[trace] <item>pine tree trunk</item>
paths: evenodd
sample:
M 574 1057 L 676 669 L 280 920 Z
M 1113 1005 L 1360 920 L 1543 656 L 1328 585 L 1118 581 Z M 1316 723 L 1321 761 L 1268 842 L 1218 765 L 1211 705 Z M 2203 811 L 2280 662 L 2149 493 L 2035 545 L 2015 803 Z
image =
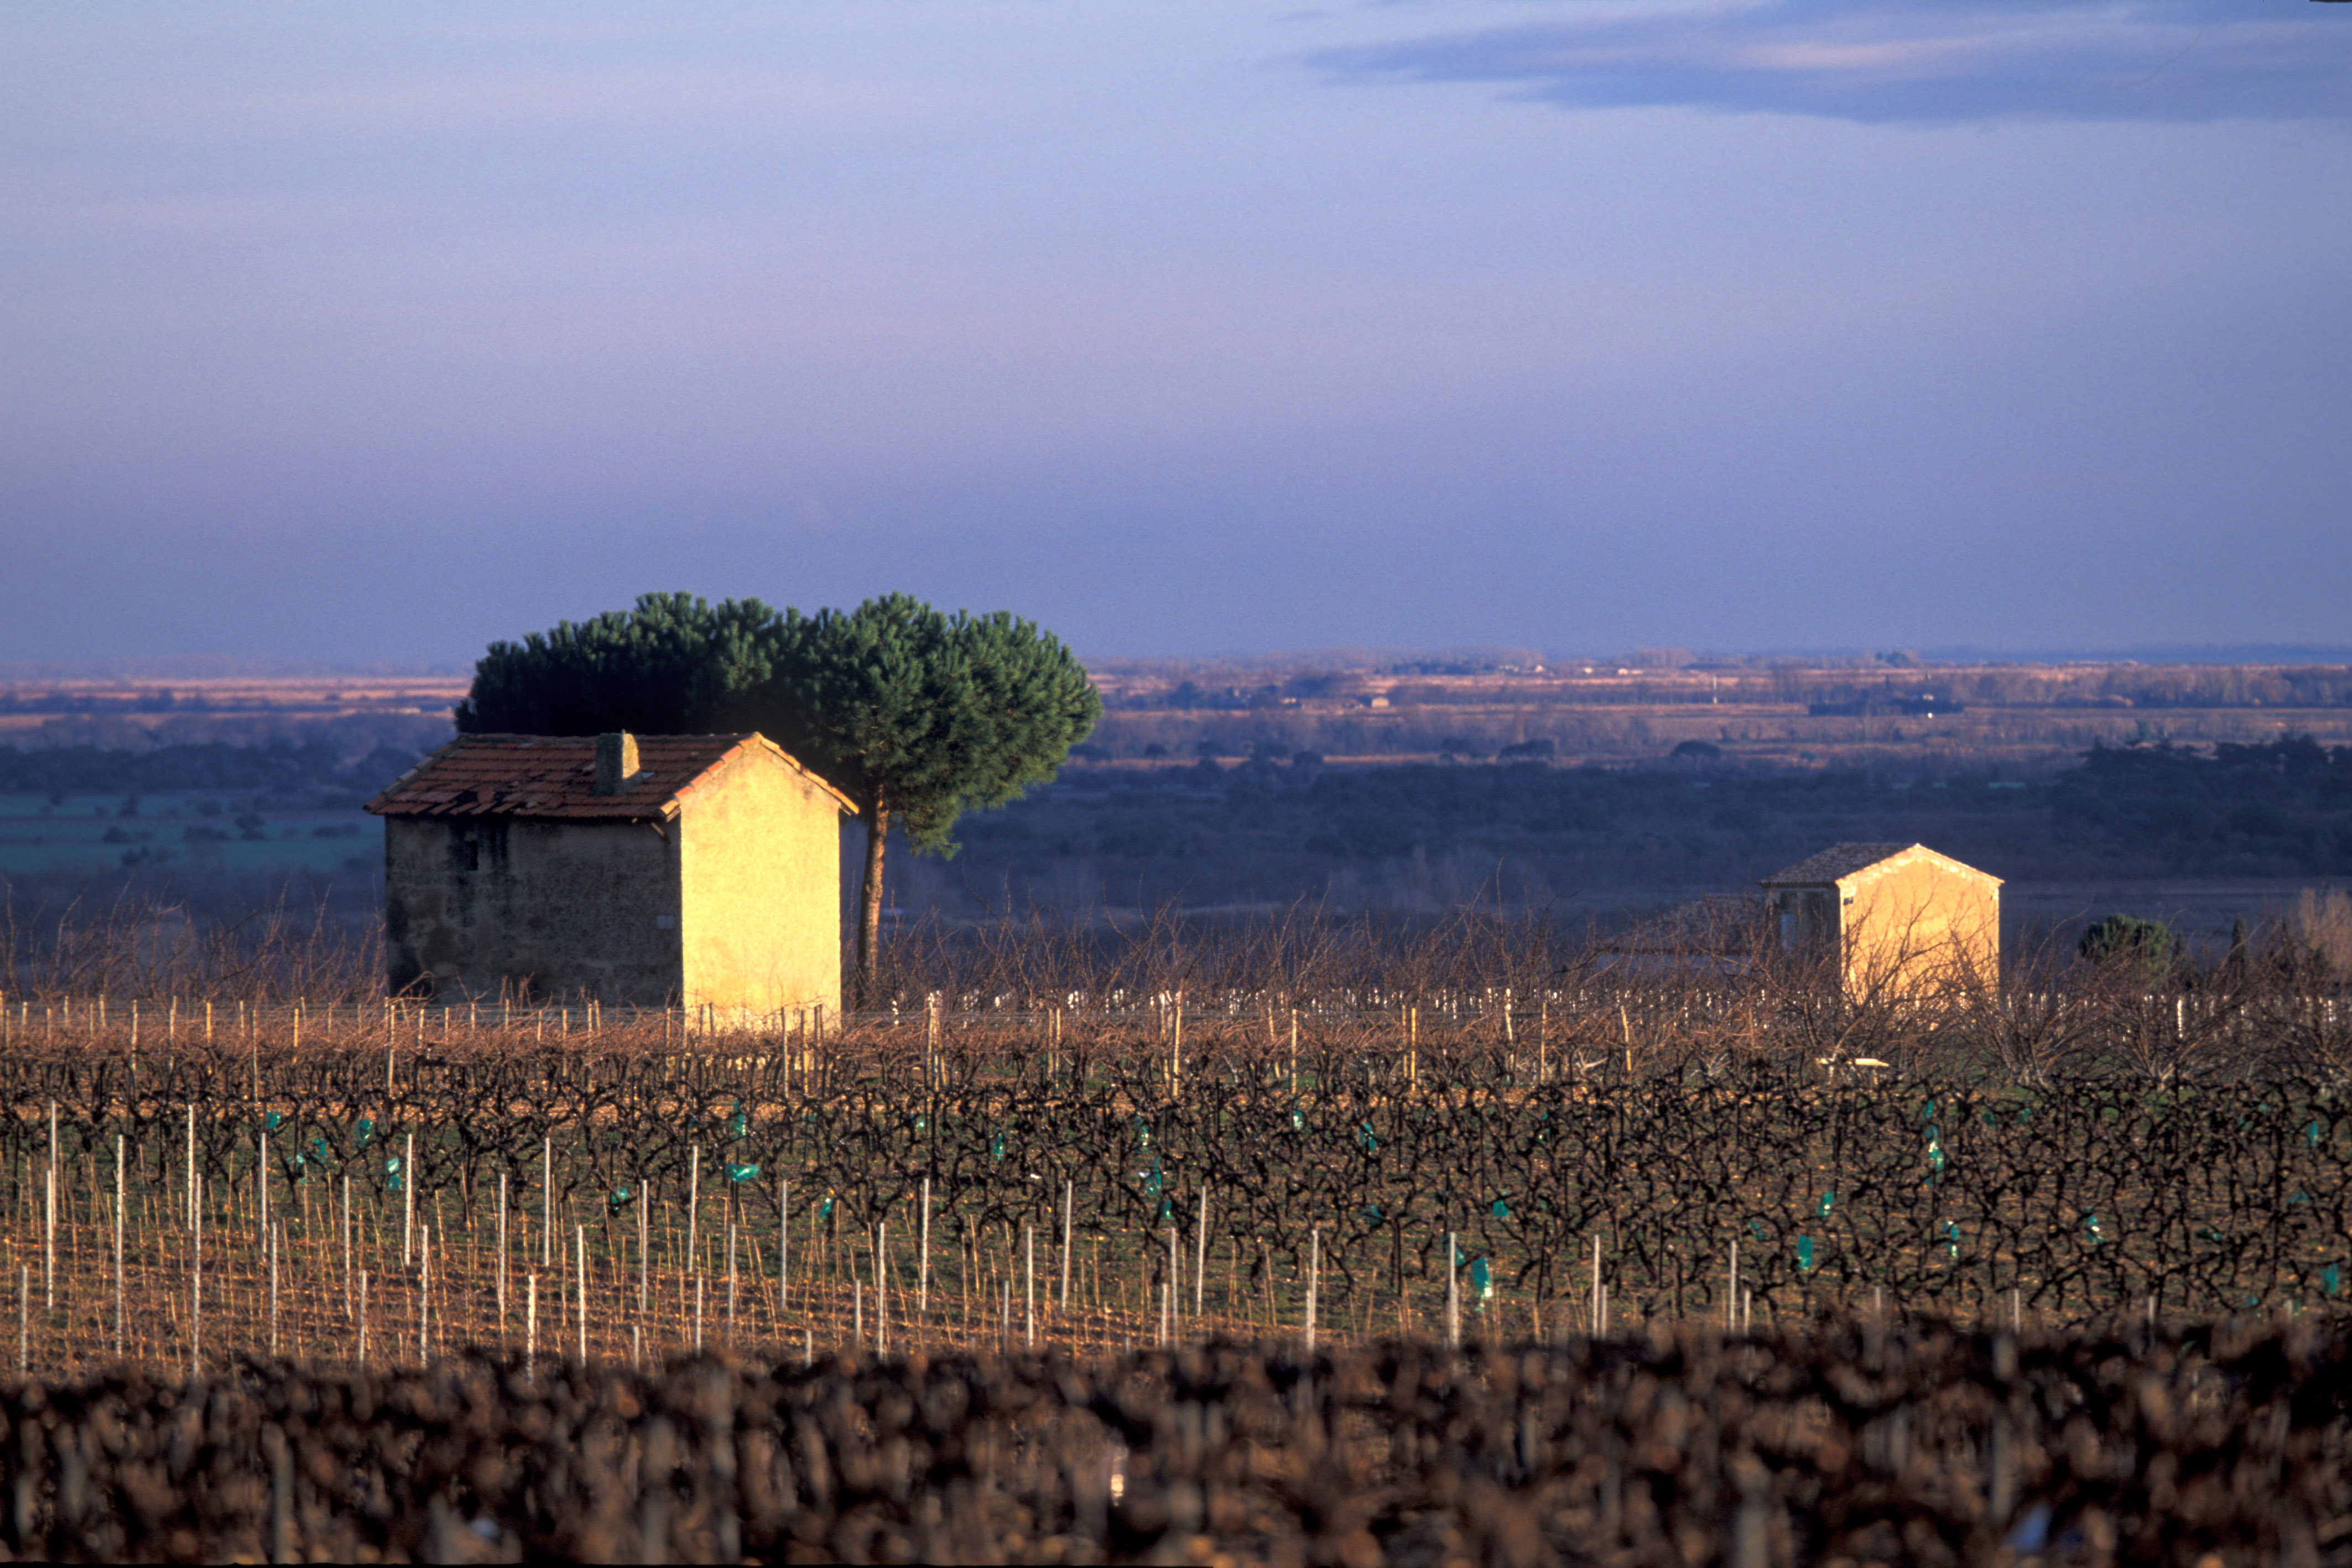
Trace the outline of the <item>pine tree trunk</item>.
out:
M 885 851 L 890 814 L 887 804 L 877 800 L 866 813 L 867 839 L 865 868 L 861 886 L 857 943 L 853 986 L 853 1007 L 862 1011 L 874 1005 L 878 945 L 878 927 L 883 896 Z

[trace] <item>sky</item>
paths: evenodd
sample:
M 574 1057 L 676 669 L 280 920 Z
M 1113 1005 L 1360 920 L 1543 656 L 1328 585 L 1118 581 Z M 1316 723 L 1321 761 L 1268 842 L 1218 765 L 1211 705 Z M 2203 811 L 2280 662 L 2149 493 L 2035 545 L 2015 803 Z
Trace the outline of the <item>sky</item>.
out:
M 219 654 L 335 664 L 464 665 L 488 643 L 672 589 L 814 608 L 891 591 L 1029 617 L 1092 656 L 1255 653 L 1332 645 L 2027 650 L 2352 642 L 2352 5 L 2140 0 L 1408 0 L 1298 6 L 1221 0 L 829 0 L 346 5 L 16 0 L 0 26 L 0 663 Z

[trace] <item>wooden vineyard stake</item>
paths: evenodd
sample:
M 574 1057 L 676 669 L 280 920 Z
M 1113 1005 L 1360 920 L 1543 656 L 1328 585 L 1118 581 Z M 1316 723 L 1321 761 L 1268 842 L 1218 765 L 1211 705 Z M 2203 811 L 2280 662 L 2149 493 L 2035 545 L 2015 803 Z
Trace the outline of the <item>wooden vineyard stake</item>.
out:
M 55 1246 L 58 1143 L 57 1105 L 54 1100 L 50 1103 L 50 1151 L 45 1176 L 44 1246 L 45 1281 L 45 1309 L 53 1313 L 55 1310 Z
M 124 1166 L 125 1138 L 118 1134 L 116 1169 L 116 1198 L 114 1215 L 115 1291 L 114 1352 L 119 1358 L 125 1353 L 125 1254 L 124 1217 L 126 1186 Z
M 1447 1255 L 1448 1260 L 1446 1308 L 1447 1341 L 1449 1348 L 1458 1348 L 1460 1343 L 1458 1260 L 1458 1246 L 1455 1233 L 1449 1231 L 1447 1237 Z
M 1196 1239 L 1196 1257 L 1194 1281 L 1194 1313 L 1196 1320 L 1203 1315 L 1206 1270 L 1205 1266 L 1209 1216 L 1209 1186 L 1204 1181 L 1201 1196 L 1199 1225 Z
M 415 1227 L 414 1215 L 416 1181 L 415 1166 L 415 1135 L 412 1131 L 406 1136 L 400 1175 L 403 1197 L 403 1228 L 402 1249 L 404 1269 L 409 1267 L 412 1261 L 411 1242 Z
M 201 1375 L 202 1357 L 203 1212 L 200 1200 L 194 1204 L 193 1248 L 191 1282 L 191 1377 Z
M 1316 1343 L 1319 1272 L 1319 1227 L 1310 1228 L 1310 1250 L 1307 1284 L 1304 1325 L 1305 1348 L 1311 1353 Z
M 543 1137 L 542 1160 L 542 1204 L 541 1221 L 542 1241 L 542 1269 L 551 1269 L 553 1265 L 552 1251 L 555 1220 L 553 1207 L 554 1193 L 551 1170 L 551 1136 Z

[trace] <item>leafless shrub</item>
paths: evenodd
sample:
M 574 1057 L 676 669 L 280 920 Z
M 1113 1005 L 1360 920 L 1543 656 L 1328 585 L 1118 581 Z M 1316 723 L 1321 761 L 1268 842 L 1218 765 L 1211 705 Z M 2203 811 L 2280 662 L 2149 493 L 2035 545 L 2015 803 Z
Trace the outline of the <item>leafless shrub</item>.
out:
M 1288 1348 L 1223 1343 L 1074 1364 L 1053 1356 L 882 1361 L 849 1354 L 799 1367 L 684 1361 L 653 1373 L 468 1356 L 394 1372 L 264 1363 L 186 1387 L 131 1372 L 0 1390 L 15 1437 L 0 1454 L 9 1551 L 55 1560 L 1056 1561 L 1455 1562 L 1779 1564 L 1848 1561 L 2316 1562 L 2341 1543 L 2352 1433 L 2337 1388 L 2352 1351 L 2338 1327 L 2231 1325 L 2172 1333 L 1971 1336 L 1938 1324 L 1841 1321 L 1743 1343 L 1689 1329 L 1620 1341 L 1447 1351 L 1404 1342 L 1310 1356 Z
M 97 906 L 76 900 L 20 911 L 13 889 L 0 883 L 0 995 L 32 999 L 186 997 L 202 999 L 261 1001 L 295 998 L 343 1001 L 381 994 L 383 962 L 379 931 L 356 936 L 320 902 L 304 910 L 282 896 L 230 919 L 202 919 L 180 901 L 127 891 Z

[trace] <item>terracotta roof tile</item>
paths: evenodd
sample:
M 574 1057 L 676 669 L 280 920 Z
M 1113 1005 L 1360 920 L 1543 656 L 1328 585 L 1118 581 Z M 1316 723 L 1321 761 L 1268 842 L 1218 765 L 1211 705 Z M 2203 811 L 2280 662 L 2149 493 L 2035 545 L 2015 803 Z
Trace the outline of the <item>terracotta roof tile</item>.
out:
M 674 816 L 678 798 L 734 753 L 746 747 L 761 747 L 819 784 L 846 809 L 854 810 L 845 797 L 757 732 L 748 734 L 636 737 L 639 770 L 624 792 L 604 797 L 593 793 L 596 737 L 481 734 L 463 736 L 436 750 L 365 807 L 370 812 L 398 817 L 501 815 L 572 820 L 642 821 Z
M 1764 880 L 1763 886 L 1832 884 L 1840 879 L 1916 846 L 1896 842 L 1843 842 L 1830 847 Z
M 1892 858 L 1914 854 L 1927 857 L 1948 869 L 1999 885 L 2000 879 L 1916 843 L 1847 842 L 1832 846 L 1766 879 L 1760 884 L 1765 887 L 1832 885 L 1849 876 Z

